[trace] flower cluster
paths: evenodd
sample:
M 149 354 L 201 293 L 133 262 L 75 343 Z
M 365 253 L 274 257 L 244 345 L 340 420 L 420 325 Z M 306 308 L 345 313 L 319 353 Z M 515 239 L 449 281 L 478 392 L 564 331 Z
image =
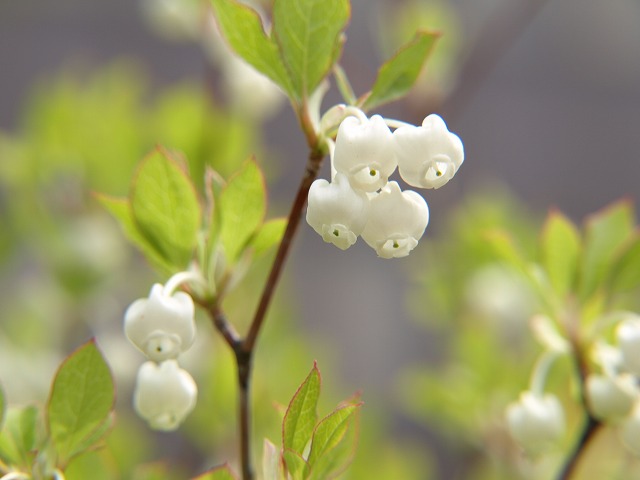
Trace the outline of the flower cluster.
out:
M 636 455 L 640 455 L 640 315 L 625 312 L 621 320 L 614 316 L 618 322 L 615 335 L 618 344 L 612 345 L 597 341 L 592 352 L 592 361 L 600 368 L 587 374 L 584 383 L 585 405 L 591 417 L 602 423 L 618 427 L 622 442 Z M 512 436 L 528 454 L 535 456 L 549 450 L 564 434 L 565 422 L 562 407 L 556 396 L 543 393 L 543 383 L 550 365 L 558 356 L 572 352 L 568 342 L 554 330 L 550 320 L 545 317 L 537 317 L 533 321 L 534 332 L 548 350 L 541 356 L 533 372 L 530 390 L 522 393 L 518 402 L 514 402 L 507 408 L 506 417 L 507 425 Z
M 332 182 L 320 178 L 311 185 L 308 198 L 307 222 L 326 241 L 344 250 L 354 244 L 359 236 L 383 258 L 395 258 L 407 256 L 417 245 L 429 222 L 429 209 L 423 197 L 411 190 L 401 190 L 398 182 L 388 180 L 397 168 L 402 179 L 411 186 L 421 188 L 439 188 L 451 179 L 464 160 L 463 146 L 458 136 L 450 132 L 442 119 L 434 114 L 427 116 L 420 127 L 404 124 L 392 132 L 387 123 L 397 124 L 378 115 L 367 118 L 361 110 L 340 106 L 347 115 L 340 124 L 332 154 Z M 327 115 L 334 115 L 335 111 L 330 110 Z
M 136 300 L 126 310 L 124 318 L 124 327 L 127 338 L 149 359 L 139 368 L 134 396 L 134 406 L 139 415 L 147 421 L 152 428 L 160 430 L 174 430 L 195 407 L 197 392 L 197 386 L 189 373 L 178 366 L 177 356 L 188 349 L 193 343 L 196 331 L 193 300 L 186 292 L 173 292 L 179 284 L 187 279 L 190 273 L 184 272 L 176 275 L 169 280 L 166 285 L 154 284 L 148 297 Z
M 595 359 L 602 368 L 602 374 L 590 374 L 586 380 L 586 394 L 588 406 L 592 415 L 602 422 L 619 426 L 619 433 L 624 444 L 636 454 L 640 454 L 640 389 L 638 383 L 640 376 L 640 315 L 628 313 L 618 325 L 616 329 L 617 346 L 601 344 L 595 350 Z

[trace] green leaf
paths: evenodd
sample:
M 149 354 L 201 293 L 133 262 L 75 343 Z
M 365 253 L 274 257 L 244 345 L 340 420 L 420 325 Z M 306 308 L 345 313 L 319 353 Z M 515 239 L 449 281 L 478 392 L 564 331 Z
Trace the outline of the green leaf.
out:
M 96 433 L 103 434 L 106 422 L 114 404 L 114 385 L 108 366 L 92 339 L 65 359 L 54 379 L 47 407 L 48 430 L 59 459 L 59 463 L 63 465 L 86 446 L 88 440 L 96 438 Z
M 145 236 L 140 231 L 134 220 L 129 200 L 124 198 L 115 198 L 100 194 L 96 194 L 95 197 L 119 223 L 126 238 L 141 251 L 150 263 L 163 273 L 170 274 L 175 269 L 161 255 L 153 244 L 149 242 Z
M 228 183 L 221 193 L 218 204 L 221 222 L 220 229 L 220 238 L 228 261 L 233 263 L 244 250 L 249 240 L 262 224 L 266 210 L 266 193 L 264 177 L 257 163 L 253 160 L 249 160 L 244 165 L 242 169 L 230 179 Z
M 365 99 L 362 108 L 368 110 L 404 96 L 412 88 L 420 73 L 439 36 L 437 33 L 425 32 L 418 32 L 413 39 L 399 49 L 397 53 L 380 67 L 378 75 L 370 93 Z
M 143 235 L 156 249 L 167 262 L 179 269 L 184 269 L 191 259 L 196 245 L 201 224 L 201 208 L 193 185 L 188 176 L 175 159 L 164 149 L 158 148 L 144 159 L 138 170 L 131 189 L 130 198 L 134 221 Z
M 238 477 L 234 473 L 227 464 L 215 468 L 205 473 L 193 478 L 192 480 L 237 480 Z
M 36 407 L 32 406 L 21 408 L 9 408 L 6 412 L 3 429 L 0 433 L 0 457 L 5 463 L 19 467 L 28 467 L 31 462 L 31 452 L 35 449 L 36 439 L 38 411 Z
M 321 379 L 316 363 L 315 362 L 312 370 L 293 396 L 285 414 L 283 422 L 283 450 L 290 450 L 301 455 L 311 438 L 317 419 L 317 413 L 316 409 L 320 393 Z
M 306 478 L 306 473 L 309 469 L 307 462 L 305 460 L 300 453 L 287 449 L 283 450 L 283 457 L 286 467 L 288 473 L 291 479 L 292 480 L 302 480 Z
M 282 60 L 277 45 L 265 32 L 260 17 L 257 12 L 245 5 L 235 0 L 211 0 L 216 18 L 222 34 L 234 51 L 257 70 L 268 77 L 278 85 L 291 96 L 293 92 L 293 86 Z
M 555 211 L 550 213 L 543 228 L 541 240 L 541 260 L 549 278 L 551 284 L 556 293 L 561 297 L 572 291 L 576 281 L 578 265 L 581 252 L 581 241 L 579 232 L 572 222 L 559 212 Z
M 613 266 L 613 261 L 620 250 L 631 237 L 634 230 L 634 213 L 631 205 L 627 200 L 615 204 L 592 216 L 587 222 L 585 229 L 585 244 L 581 276 L 581 298 L 585 299 L 598 289 L 606 278 Z
M 360 403 L 355 405 L 348 405 L 337 409 L 319 422 L 314 431 L 312 441 L 308 462 L 311 468 L 315 470 L 315 466 L 319 459 L 326 455 L 330 455 L 332 450 L 336 448 L 344 438 L 349 427 L 354 414 L 360 406 Z M 324 476 L 325 472 L 314 471 L 314 474 Z
M 630 240 L 620 252 L 620 253 L 614 261 L 611 271 L 609 282 L 613 290 L 622 292 L 631 290 L 637 288 L 640 284 L 640 232 L 636 231 Z
M 251 244 L 254 249 L 256 255 L 261 255 L 281 241 L 287 225 L 287 218 L 277 218 L 264 223 L 251 242 Z
M 498 229 L 494 229 L 485 232 L 484 237 L 492 249 L 494 254 L 501 260 L 523 272 L 528 273 L 527 264 L 521 253 L 515 244 L 514 239 L 506 232 Z
M 293 86 L 293 92 L 298 99 L 307 98 L 316 88 L 324 77 L 328 74 L 339 55 L 342 47 L 342 33 L 348 22 L 350 15 L 350 5 L 348 0 L 275 0 L 273 10 L 273 33 L 280 50 L 281 56 L 289 72 Z

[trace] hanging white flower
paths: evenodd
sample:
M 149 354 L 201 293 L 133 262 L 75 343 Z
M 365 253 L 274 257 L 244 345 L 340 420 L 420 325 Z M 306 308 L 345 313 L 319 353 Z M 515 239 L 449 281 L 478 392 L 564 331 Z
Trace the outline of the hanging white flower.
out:
M 397 165 L 392 133 L 381 116 L 375 115 L 367 120 L 363 113 L 362 118 L 351 116 L 344 119 L 340 125 L 336 139 L 333 160 L 333 165 L 337 171 L 346 175 L 354 189 L 370 192 L 375 192 L 386 184 L 389 176 L 393 173 Z
M 640 375 L 640 316 L 636 315 L 630 315 L 629 318 L 625 319 L 618 327 L 616 332 L 619 346 L 622 356 L 623 363 L 628 371 L 636 375 Z
M 317 233 L 321 235 L 325 242 L 332 243 L 344 251 L 356 242 L 357 238 L 362 232 L 366 223 L 369 205 L 369 201 L 365 193 L 356 191 L 351 186 L 347 178 L 342 174 L 338 173 L 331 184 L 323 179 L 315 180 L 311 186 L 308 196 L 308 202 L 306 218 L 308 223 Z
M 176 357 L 191 346 L 194 340 L 196 331 L 194 316 L 194 306 L 192 298 L 184 292 L 177 292 L 170 295 L 161 284 L 154 284 L 148 298 L 139 299 L 132 303 L 125 313 L 124 322 L 125 333 L 129 340 L 151 360 L 160 361 Z
M 539 395 L 530 391 L 521 392 L 519 401 L 511 404 L 507 409 L 506 414 L 507 426 L 512 436 L 527 453 L 534 456 L 541 454 L 551 449 L 563 435 L 565 430 L 565 421 L 563 409 L 556 396 L 549 394 Z
M 398 258 L 406 256 L 415 248 L 424 232 L 429 220 L 429 211 L 426 201 L 418 194 L 412 190 L 402 191 L 396 182 L 389 182 L 379 193 L 370 196 L 369 219 L 362 233 L 362 237 L 368 245 L 375 249 L 379 257 L 386 258 Z
M 614 422 L 619 420 L 629 414 L 637 400 L 639 399 L 640 391 L 633 376 L 629 374 L 609 375 L 594 375 L 589 376 L 586 381 L 586 390 L 588 405 L 593 416 L 603 421 Z
M 195 406 L 197 398 L 197 387 L 195 382 L 188 372 L 179 368 L 177 361 L 173 360 L 168 360 L 158 364 L 151 361 L 146 362 L 139 368 L 134 396 L 134 407 L 137 413 L 148 422 L 151 428 L 167 431 L 175 430 Z
M 425 118 L 421 126 L 401 126 L 392 134 L 395 140 L 399 172 L 404 181 L 415 187 L 424 188 L 439 188 L 448 182 L 454 175 L 464 160 L 464 152 L 463 145 L 459 137 L 453 133 L 449 132 L 443 119 L 434 113 Z

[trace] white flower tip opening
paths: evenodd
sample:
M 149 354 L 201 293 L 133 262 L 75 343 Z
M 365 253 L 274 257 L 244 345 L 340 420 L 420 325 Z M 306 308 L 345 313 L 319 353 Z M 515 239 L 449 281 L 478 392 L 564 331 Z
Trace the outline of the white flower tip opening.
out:
M 393 135 L 396 144 L 398 165 L 400 174 L 404 181 L 413 186 L 421 188 L 436 189 L 446 184 L 453 177 L 464 160 L 464 151 L 462 143 L 458 136 L 448 131 L 446 124 L 438 115 L 432 114 L 425 118 L 421 127 L 407 126 L 398 128 Z
M 136 387 L 134 394 L 134 407 L 137 413 L 148 422 L 151 428 L 166 431 L 176 430 L 195 406 L 197 398 L 197 387 L 195 382 L 188 372 L 180 368 L 175 360 L 168 360 L 159 364 L 150 361 L 143 364 L 138 373 Z

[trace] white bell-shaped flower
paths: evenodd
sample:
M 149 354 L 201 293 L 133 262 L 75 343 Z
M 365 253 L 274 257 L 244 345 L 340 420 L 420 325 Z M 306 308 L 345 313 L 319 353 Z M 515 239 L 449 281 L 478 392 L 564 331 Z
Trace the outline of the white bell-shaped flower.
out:
M 426 201 L 418 194 L 412 190 L 402 191 L 396 182 L 389 182 L 379 193 L 370 196 L 369 219 L 362 233 L 362 237 L 368 245 L 375 249 L 379 257 L 386 258 L 398 258 L 406 256 L 415 248 L 424 232 L 429 220 L 429 211 Z
M 311 186 L 308 196 L 308 204 L 306 218 L 308 223 L 317 233 L 321 235 L 325 242 L 332 243 L 343 250 L 354 244 L 365 227 L 369 206 L 369 200 L 365 193 L 353 189 L 348 180 L 343 174 L 337 173 L 332 184 L 323 179 L 315 180 Z
M 344 119 L 340 125 L 336 139 L 333 161 L 333 165 L 337 171 L 346 175 L 354 189 L 370 192 L 375 192 L 384 186 L 387 182 L 389 177 L 395 170 L 397 163 L 392 133 L 380 115 L 375 115 L 369 119 L 361 119 L 351 116 Z
M 550 450 L 562 436 L 565 430 L 565 421 L 563 409 L 557 397 L 551 394 L 539 395 L 529 391 L 521 392 L 519 401 L 511 404 L 507 409 L 506 414 L 507 426 L 512 436 L 527 453 L 534 456 Z
M 169 296 L 161 284 L 154 284 L 148 298 L 139 299 L 132 303 L 125 313 L 124 322 L 125 333 L 130 341 L 150 359 L 156 361 L 161 361 L 176 357 L 191 346 L 194 340 L 196 331 L 194 316 L 194 306 L 192 298 L 184 292 L 177 292 Z
M 607 375 L 594 375 L 587 376 L 586 385 L 586 390 L 588 405 L 591 412 L 594 417 L 600 420 L 611 422 L 617 421 L 629 414 L 639 397 L 640 391 L 633 376 L 629 374 L 620 374 L 615 376 Z
M 134 393 L 134 407 L 137 413 L 148 422 L 152 429 L 168 431 L 175 430 L 195 406 L 197 398 L 197 385 L 189 373 L 179 367 L 176 360 L 167 360 L 159 364 L 149 361 L 144 363 L 139 369 L 136 386 Z
M 616 331 L 619 348 L 621 352 L 624 366 L 628 371 L 640 377 L 640 316 L 636 315 L 632 315 L 620 323 Z
M 439 115 L 433 114 L 425 118 L 421 126 L 403 126 L 395 130 L 393 136 L 395 140 L 399 172 L 404 181 L 415 187 L 424 188 L 439 188 L 448 182 L 454 175 L 464 160 L 464 152 L 463 145 L 459 137 L 453 133 L 449 132 L 445 123 Z

